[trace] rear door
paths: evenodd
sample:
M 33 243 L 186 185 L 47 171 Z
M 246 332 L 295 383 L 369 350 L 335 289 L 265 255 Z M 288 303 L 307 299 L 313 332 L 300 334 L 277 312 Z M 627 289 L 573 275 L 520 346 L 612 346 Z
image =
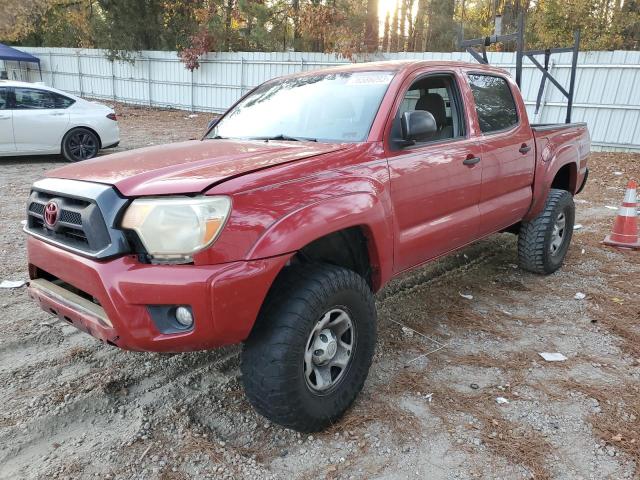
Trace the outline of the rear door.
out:
M 535 164 L 535 148 L 533 136 L 523 102 L 515 100 L 520 98 L 516 85 L 505 77 L 495 74 L 469 72 L 467 77 L 471 88 L 481 132 L 482 156 L 482 184 L 479 207 L 482 220 L 480 224 L 480 236 L 496 232 L 520 221 L 530 207 L 532 200 L 532 189 Z
M 59 153 L 61 149 L 61 142 L 69 124 L 69 113 L 60 102 L 56 102 L 55 94 L 48 91 L 34 88 L 14 87 L 15 105 L 13 116 L 14 136 L 17 152 L 52 153 Z
M 12 123 L 13 113 L 10 107 L 10 89 L 7 87 L 0 87 L 0 154 L 5 154 L 17 151 L 16 150 L 13 134 L 13 127 Z
M 440 73 L 413 75 L 406 81 L 395 107 L 387 142 L 391 192 L 396 224 L 394 266 L 396 273 L 410 268 L 473 241 L 477 237 L 479 218 L 478 206 L 481 182 L 480 148 L 475 138 L 470 135 L 459 86 L 460 79 L 456 73 L 444 71 Z M 393 139 L 401 136 L 400 119 L 403 113 L 410 110 L 426 110 L 433 114 L 438 128 L 437 132 L 411 146 L 400 147 Z

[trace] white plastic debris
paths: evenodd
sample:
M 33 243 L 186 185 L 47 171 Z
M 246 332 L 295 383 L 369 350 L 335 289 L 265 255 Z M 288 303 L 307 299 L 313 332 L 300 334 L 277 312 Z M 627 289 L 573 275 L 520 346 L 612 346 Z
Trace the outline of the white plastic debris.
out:
M 0 288 L 8 288 L 6 289 L 13 288 L 19 288 L 25 285 L 26 283 L 25 281 L 21 281 L 3 280 L 0 284 Z
M 434 393 L 430 393 L 425 395 L 425 399 L 430 403 L 432 402 L 433 394 Z
M 461 292 L 459 292 L 459 295 L 463 298 L 467 299 L 468 300 L 473 300 L 473 295 L 469 294 L 464 294 Z
M 509 404 L 509 400 L 504 397 L 497 397 L 496 399 L 496 403 L 501 404 Z
M 585 254 L 586 250 L 584 248 L 582 249 L 581 250 L 581 254 Z
M 25 226 L 27 222 L 25 221 L 27 220 L 21 220 L 20 224 L 23 226 Z
M 607 205 L 604 207 L 610 210 L 618 210 L 618 207 L 614 206 Z
M 566 361 L 567 357 L 560 353 L 556 352 L 551 353 L 549 352 L 540 352 L 539 355 L 546 361 L 553 362 Z
M 623 172 L 618 171 L 614 171 L 613 174 L 614 175 L 619 176 L 623 175 Z
M 409 337 L 413 337 L 414 332 L 413 331 L 413 330 L 404 326 L 403 325 L 402 330 L 403 334 Z
M 578 230 L 584 227 L 583 226 L 582 224 L 575 224 L 573 229 L 576 230 Z
M 574 295 L 574 299 L 579 300 L 584 300 L 582 299 L 586 298 L 586 294 L 585 294 L 582 292 L 578 292 Z
M 188 118 L 196 118 L 199 116 L 196 114 L 192 114 L 188 115 Z

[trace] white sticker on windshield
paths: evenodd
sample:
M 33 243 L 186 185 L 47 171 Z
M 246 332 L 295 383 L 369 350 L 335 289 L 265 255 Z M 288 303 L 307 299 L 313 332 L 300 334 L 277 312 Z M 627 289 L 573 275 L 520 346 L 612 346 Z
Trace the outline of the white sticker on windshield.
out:
M 355 73 L 350 76 L 346 83 L 348 85 L 384 85 L 389 84 L 395 74 L 388 72 L 363 72 L 361 73 Z

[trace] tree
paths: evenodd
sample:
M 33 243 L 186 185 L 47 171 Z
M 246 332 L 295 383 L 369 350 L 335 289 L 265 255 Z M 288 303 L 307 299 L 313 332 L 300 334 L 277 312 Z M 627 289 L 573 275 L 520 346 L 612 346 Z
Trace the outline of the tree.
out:
M 632 50 L 636 50 L 640 49 L 640 0 L 626 0 L 623 5 L 614 16 L 614 22 L 616 26 L 616 30 L 620 32 L 621 39 L 620 48 Z
M 94 33 L 99 19 L 96 14 L 97 4 L 95 0 L 26 0 L 20 1 L 4 0 L 3 11 L 0 17 L 0 39 L 10 42 L 18 42 L 23 45 L 46 45 L 58 47 L 92 47 L 94 43 Z
M 126 56 L 123 52 L 149 49 L 178 50 L 188 68 L 197 68 L 200 57 L 210 51 L 270 51 L 285 50 L 335 52 L 348 58 L 377 51 L 380 41 L 383 51 L 450 51 L 456 49 L 455 36 L 461 23 L 467 38 L 484 37 L 493 33 L 493 19 L 496 12 L 503 15 L 503 32 L 508 33 L 516 30 L 518 16 L 525 13 L 527 48 L 544 48 L 571 44 L 573 31 L 580 28 L 582 36 L 581 48 L 585 50 L 640 49 L 640 0 L 396 0 L 394 9 L 385 16 L 384 32 L 379 32 L 377 8 L 379 0 L 4 0 L 0 17 L 0 41 L 19 45 L 105 48 L 115 58 Z M 514 42 L 489 48 L 515 49 Z
M 419 0 L 418 6 L 409 48 L 412 51 L 423 51 L 424 47 L 424 35 L 426 15 L 429 2 L 428 0 Z
M 367 0 L 366 28 L 365 33 L 366 52 L 373 52 L 377 50 L 379 38 L 378 23 L 378 0 Z
M 300 25 L 300 0 L 292 0 L 292 11 L 293 33 L 293 46 L 294 50 L 298 50 L 300 47 L 301 36 Z
M 406 29 L 407 7 L 407 0 L 400 0 L 401 4 L 400 15 L 399 29 L 398 40 L 397 51 L 405 51 L 406 33 Z
M 389 47 L 390 37 L 389 39 L 390 31 L 390 13 L 388 10 L 386 13 L 384 26 L 384 30 L 382 42 L 382 50 L 383 52 L 387 52 L 389 51 Z
M 145 0 L 134 2 L 126 0 L 98 0 L 105 19 L 104 27 L 100 32 L 102 44 L 112 50 L 152 50 L 159 49 L 176 42 L 167 42 L 168 32 L 164 29 L 162 18 L 163 4 L 162 0 Z
M 454 0 L 431 0 L 429 10 L 426 49 L 429 51 L 453 51 L 456 47 L 455 43 L 456 37 L 456 26 L 454 18 Z
M 0 39 L 9 42 L 18 42 L 26 38 L 35 33 L 40 20 L 48 8 L 50 2 L 43 0 L 3 0 L 2 13 L 0 16 Z
M 399 33 L 398 35 L 399 21 L 398 15 L 399 13 L 399 1 L 401 0 L 396 0 L 396 5 L 394 11 L 391 27 L 390 39 L 390 43 L 389 50 L 392 52 L 397 52 L 399 44 Z

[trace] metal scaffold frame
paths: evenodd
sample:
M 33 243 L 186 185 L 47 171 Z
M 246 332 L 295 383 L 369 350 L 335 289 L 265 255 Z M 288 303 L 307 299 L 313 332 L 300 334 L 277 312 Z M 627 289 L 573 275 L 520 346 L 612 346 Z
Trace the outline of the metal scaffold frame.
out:
M 462 38 L 458 41 L 459 48 L 463 48 L 475 59 L 482 64 L 489 64 L 486 48 L 494 44 L 510 42 L 516 42 L 516 83 L 521 89 L 522 75 L 522 63 L 525 56 L 542 72 L 542 76 L 536 101 L 536 113 L 538 113 L 543 96 L 544 89 L 547 80 L 557 88 L 567 100 L 566 123 L 571 123 L 571 117 L 574 97 L 578 55 L 580 43 L 580 30 L 573 31 L 574 41 L 571 47 L 550 48 L 539 50 L 524 50 L 524 34 L 525 30 L 524 15 L 520 14 L 518 18 L 518 26 L 516 32 L 503 35 L 501 33 L 501 17 L 497 15 L 495 25 L 495 34 L 491 36 L 466 40 Z M 549 71 L 549 63 L 551 54 L 572 52 L 572 58 L 569 87 L 568 92 Z M 544 55 L 544 64 L 540 64 L 536 56 Z

